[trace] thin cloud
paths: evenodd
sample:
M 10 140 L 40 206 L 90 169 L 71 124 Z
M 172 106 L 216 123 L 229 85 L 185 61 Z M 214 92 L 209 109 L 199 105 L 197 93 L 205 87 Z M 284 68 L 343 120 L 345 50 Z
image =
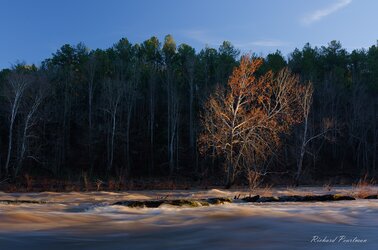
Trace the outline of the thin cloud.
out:
M 188 31 L 184 31 L 183 34 L 187 37 L 200 43 L 210 45 L 220 45 L 219 39 L 216 38 L 210 35 L 209 34 L 209 33 L 203 30 L 190 30 Z
M 328 6 L 323 9 L 320 9 L 308 14 L 302 19 L 302 23 L 305 25 L 309 25 L 322 19 L 325 17 L 330 15 L 347 6 L 353 1 L 351 0 L 337 0 L 332 4 Z
M 286 46 L 287 44 L 286 42 L 278 40 L 259 40 L 251 42 L 235 44 L 236 47 L 244 48 L 249 47 L 279 47 Z
M 189 31 L 185 31 L 183 32 L 185 36 L 200 43 L 208 45 L 219 46 L 224 40 L 228 40 L 231 41 L 234 46 L 240 48 L 245 49 L 243 48 L 260 47 L 278 47 L 287 46 L 287 43 L 283 41 L 277 40 L 268 39 L 264 40 L 258 40 L 250 42 L 238 42 L 231 39 L 221 39 L 217 37 L 211 35 L 207 32 L 203 30 L 191 30 Z

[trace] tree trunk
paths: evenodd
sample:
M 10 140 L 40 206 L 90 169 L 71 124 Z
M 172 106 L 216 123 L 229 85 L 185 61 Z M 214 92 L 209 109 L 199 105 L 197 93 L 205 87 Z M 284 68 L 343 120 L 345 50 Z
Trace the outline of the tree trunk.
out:
M 9 128 L 8 141 L 8 145 L 7 156 L 5 166 L 5 173 L 8 174 L 9 172 L 9 167 L 13 144 L 13 134 L 14 124 L 18 111 L 20 100 L 22 96 L 24 87 L 20 86 L 19 87 L 17 82 L 12 84 L 14 88 L 13 91 L 15 91 L 15 95 L 14 99 L 12 103 L 11 111 L 11 115 Z
M 148 173 L 150 177 L 152 176 L 154 169 L 154 135 L 155 115 L 155 72 L 153 72 L 152 75 L 149 80 L 149 114 L 150 117 L 149 122 L 150 143 L 149 148 L 150 157 L 149 169 Z
M 127 174 L 129 174 L 131 169 L 130 162 L 130 128 L 131 118 L 132 104 L 130 104 L 130 106 L 128 110 L 126 126 L 126 165 L 127 169 L 126 170 Z
M 306 149 L 307 134 L 308 126 L 308 118 L 306 117 L 305 116 L 304 129 L 302 140 L 299 157 L 297 161 L 297 165 L 296 180 L 296 184 L 299 185 L 299 182 L 301 177 L 303 165 L 303 160 Z
M 14 172 L 15 176 L 17 176 L 17 175 L 20 170 L 22 166 L 23 160 L 24 160 L 27 147 L 27 141 L 29 136 L 28 132 L 31 127 L 33 126 L 33 122 L 34 116 L 37 111 L 38 108 L 41 103 L 42 98 L 43 97 L 40 96 L 36 97 L 33 104 L 26 117 L 25 123 L 22 136 L 21 143 L 21 148 L 20 155 L 18 161 L 17 166 Z
M 111 170 L 113 166 L 114 154 L 114 142 L 115 138 L 116 120 L 116 111 L 113 111 L 112 118 L 112 127 L 111 131 L 110 148 L 110 152 L 108 166 L 108 170 Z
M 228 170 L 227 175 L 226 184 L 225 188 L 228 189 L 232 187 L 234 185 L 235 181 L 234 167 L 232 163 L 228 164 Z
M 14 115 L 12 111 L 10 126 L 9 124 L 9 128 L 8 143 L 8 148 L 6 161 L 5 166 L 5 173 L 8 174 L 9 172 L 9 166 L 12 149 L 13 133 Z
M 89 158 L 90 172 L 89 170 L 90 175 L 92 175 L 94 166 L 92 143 L 93 139 L 92 138 L 93 135 L 91 134 L 93 133 L 92 128 L 92 111 L 93 93 L 93 78 L 91 78 L 88 88 L 88 125 L 89 139 L 88 148 Z

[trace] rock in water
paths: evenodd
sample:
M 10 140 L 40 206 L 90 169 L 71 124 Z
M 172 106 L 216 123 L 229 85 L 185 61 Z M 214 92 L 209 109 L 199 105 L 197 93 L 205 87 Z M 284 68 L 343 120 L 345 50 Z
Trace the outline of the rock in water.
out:
M 259 202 L 278 202 L 279 200 L 279 198 L 274 196 L 270 196 L 272 197 L 261 197 L 256 201 Z
M 240 200 L 242 200 L 246 202 L 255 202 L 261 197 L 258 195 L 254 196 L 251 196 L 245 197 Z
M 363 199 L 378 199 L 378 195 L 368 195 L 370 196 L 367 196 Z
M 46 201 L 30 200 L 0 200 L 0 203 L 5 204 L 44 204 L 48 203 Z
M 336 194 L 334 196 L 333 195 L 334 201 L 347 200 L 355 200 L 355 198 L 350 196 L 341 195 L 337 194 Z
M 210 204 L 217 205 L 219 204 L 230 203 L 233 201 L 229 198 L 225 198 L 221 197 L 222 198 L 208 198 L 206 201 Z
M 156 208 L 162 205 L 183 206 L 193 207 L 208 206 L 209 206 L 209 204 L 219 205 L 217 204 L 231 203 L 232 201 L 231 199 L 227 198 L 207 198 L 209 199 L 191 200 L 182 199 L 172 200 L 158 200 L 136 201 L 120 201 L 113 204 L 114 205 L 120 205 L 130 207 L 139 207 Z

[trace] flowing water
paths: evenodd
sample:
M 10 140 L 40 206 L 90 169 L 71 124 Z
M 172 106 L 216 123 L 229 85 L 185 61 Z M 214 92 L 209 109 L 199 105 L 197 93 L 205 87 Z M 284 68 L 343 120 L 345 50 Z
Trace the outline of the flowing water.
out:
M 0 249 L 51 249 L 55 250 L 62 249 L 68 250 L 77 249 L 228 249 L 378 249 L 378 200 L 339 201 L 335 202 L 237 203 L 192 208 L 164 205 L 158 208 L 132 208 L 110 205 L 116 201 L 157 199 L 161 197 L 195 199 L 211 197 L 231 197 L 244 192 L 236 191 L 208 190 L 210 191 L 149 191 L 113 193 L 109 192 L 71 193 L 53 193 L 49 192 L 24 194 L 18 193 L 0 193 L 0 200 L 31 200 L 46 201 L 45 205 L 24 203 L 12 204 L 0 203 Z M 320 188 L 309 188 L 300 190 L 276 189 L 269 195 L 278 195 L 316 193 L 326 193 Z M 351 192 L 347 187 L 332 191 L 339 193 Z

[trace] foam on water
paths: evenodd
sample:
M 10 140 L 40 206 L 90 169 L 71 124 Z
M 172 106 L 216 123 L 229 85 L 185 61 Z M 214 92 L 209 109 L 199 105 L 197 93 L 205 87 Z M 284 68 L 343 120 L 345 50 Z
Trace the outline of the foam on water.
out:
M 141 199 L 140 200 L 154 199 L 158 197 L 184 198 L 232 197 L 243 191 L 226 191 L 213 189 L 206 191 L 165 191 L 129 192 L 56 193 L 8 194 L 0 193 L 0 199 L 39 200 L 47 201 L 47 204 L 0 204 L 0 249 L 88 249 L 201 249 L 205 247 L 209 249 L 358 249 L 378 249 L 378 202 L 374 200 L 365 200 L 330 202 L 296 203 L 292 202 L 280 203 L 237 203 L 194 208 L 165 205 L 158 208 L 134 208 L 112 205 L 116 201 Z M 367 239 L 368 243 L 358 244 L 322 244 L 309 242 L 314 235 L 333 237 L 343 235 Z M 293 194 L 293 190 L 278 190 L 272 190 L 273 195 L 284 195 Z M 337 192 L 349 192 L 349 189 L 341 189 Z M 299 190 L 295 192 L 310 192 L 311 190 Z M 318 188 L 314 192 L 323 193 Z

